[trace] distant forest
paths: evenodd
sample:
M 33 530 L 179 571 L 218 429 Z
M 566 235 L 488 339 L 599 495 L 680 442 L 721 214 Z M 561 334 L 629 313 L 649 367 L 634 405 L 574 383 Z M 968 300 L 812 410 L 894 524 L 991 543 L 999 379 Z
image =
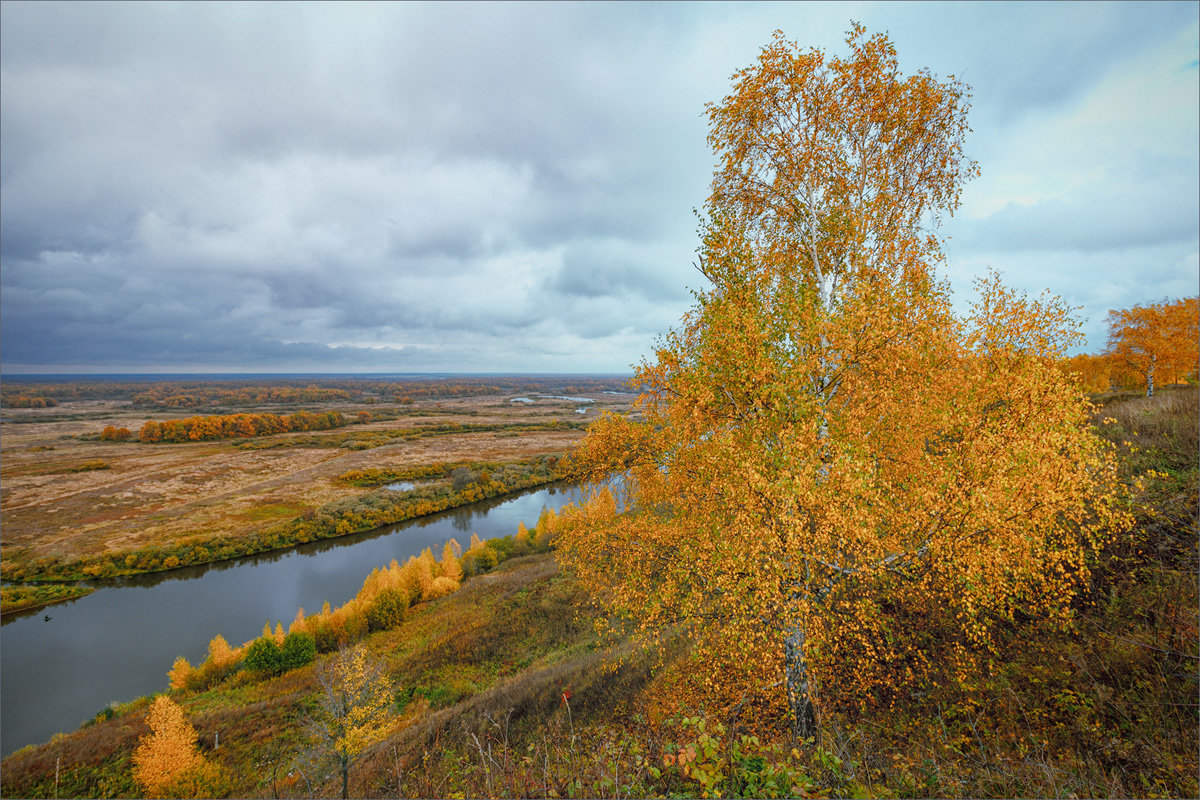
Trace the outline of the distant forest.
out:
M 192 408 L 204 406 L 286 405 L 338 402 L 371 404 L 376 403 L 405 403 L 432 398 L 499 395 L 517 392 L 571 394 L 605 391 L 627 391 L 627 377 L 571 376 L 456 376 L 442 377 L 383 378 L 363 377 L 320 378 L 312 376 L 274 379 L 261 377 L 242 379 L 219 379 L 205 378 L 170 380 L 147 378 L 115 380 L 103 377 L 87 378 L 6 381 L 0 388 L 0 402 L 5 407 L 46 407 L 73 400 L 109 400 L 124 401 L 137 408 Z

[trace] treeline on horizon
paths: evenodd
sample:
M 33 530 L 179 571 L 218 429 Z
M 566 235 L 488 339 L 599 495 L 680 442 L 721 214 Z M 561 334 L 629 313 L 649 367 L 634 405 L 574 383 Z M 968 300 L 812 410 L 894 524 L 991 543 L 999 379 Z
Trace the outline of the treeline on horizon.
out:
M 591 378 L 584 376 L 453 376 L 442 378 L 377 378 L 363 377 L 320 379 L 314 378 L 266 380 L 262 379 L 134 380 L 81 379 L 69 381 L 6 382 L 0 389 L 0 404 L 6 407 L 45 407 L 72 400 L 123 400 L 135 406 L 177 408 L 210 405 L 291 404 L 341 402 L 353 403 L 406 402 L 447 397 L 498 395 L 511 392 L 536 392 L 577 393 L 625 390 L 626 378 Z

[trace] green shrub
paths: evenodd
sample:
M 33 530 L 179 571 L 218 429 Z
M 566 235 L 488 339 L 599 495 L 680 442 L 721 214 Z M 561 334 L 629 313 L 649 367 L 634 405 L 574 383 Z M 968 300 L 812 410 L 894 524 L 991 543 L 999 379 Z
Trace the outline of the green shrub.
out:
M 470 689 L 465 687 L 438 683 L 430 686 L 414 686 L 399 691 L 396 695 L 396 701 L 399 708 L 403 709 L 409 702 L 418 697 L 424 697 L 429 703 L 432 708 L 442 708 L 453 705 L 471 694 Z
M 382 590 L 375 598 L 366 611 L 368 627 L 371 632 L 394 628 L 402 622 L 406 611 L 410 603 L 410 599 L 406 591 L 400 588 L 393 587 Z
M 253 671 L 265 674 L 275 674 L 283 671 L 283 662 L 281 650 L 273 638 L 261 637 L 251 643 L 246 653 L 244 660 L 245 666 Z
M 306 632 L 296 631 L 286 635 L 280 650 L 282 668 L 283 672 L 309 664 L 315 660 L 317 650 L 314 636 Z

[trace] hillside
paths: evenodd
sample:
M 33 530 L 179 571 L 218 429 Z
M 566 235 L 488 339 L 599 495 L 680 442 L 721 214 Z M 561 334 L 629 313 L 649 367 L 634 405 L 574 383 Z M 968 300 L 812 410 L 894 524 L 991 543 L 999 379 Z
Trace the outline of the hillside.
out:
M 1191 388 L 1147 398 L 1112 399 L 1097 413 L 1103 432 L 1118 444 L 1126 477 L 1156 470 L 1137 501 L 1138 527 L 1097 557 L 1089 596 L 1078 602 L 1074 629 L 1059 632 L 1033 619 L 1015 622 L 1003 637 L 994 670 L 954 689 L 929 687 L 892 709 L 826 715 L 815 742 L 792 742 L 786 722 L 768 708 L 679 705 L 679 687 L 687 684 L 686 630 L 666 631 L 661 649 L 649 650 L 615 632 L 600 640 L 586 596 L 548 553 L 512 558 L 442 598 L 414 606 L 399 627 L 367 636 L 363 643 L 383 663 L 394 688 L 396 724 L 350 771 L 351 797 L 487 796 L 491 797 L 696 796 L 1193 796 L 1197 795 L 1197 606 L 1197 392 Z M 240 797 L 337 796 L 341 784 L 329 765 L 312 758 L 302 722 L 320 693 L 312 665 L 263 681 L 244 669 L 207 690 L 171 692 L 199 733 L 203 753 L 221 772 L 203 792 Z M 42 746 L 21 750 L 3 761 L 3 796 L 138 796 L 131 775 L 131 754 L 146 728 L 147 699 L 101 712 L 93 723 Z

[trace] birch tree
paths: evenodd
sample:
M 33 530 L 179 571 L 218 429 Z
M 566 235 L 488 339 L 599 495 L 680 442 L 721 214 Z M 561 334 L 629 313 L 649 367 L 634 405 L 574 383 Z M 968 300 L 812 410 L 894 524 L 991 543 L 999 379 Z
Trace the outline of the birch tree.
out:
M 366 749 L 380 740 L 394 719 L 392 686 L 380 663 L 372 658 L 365 647 L 360 644 L 351 648 L 340 650 L 318 666 L 316 675 L 320 689 L 317 712 L 307 719 L 307 725 L 321 749 L 335 759 L 341 778 L 343 799 L 349 797 L 349 774 L 352 764 Z
M 1144 381 L 1147 396 L 1153 396 L 1156 379 L 1172 382 L 1196 372 L 1200 337 L 1200 298 L 1192 297 L 1110 311 L 1107 320 L 1109 327 L 1108 354 L 1141 375 Z
M 639 420 L 609 416 L 593 425 L 574 458 L 580 473 L 600 481 L 619 469 L 628 473 L 624 516 L 609 502 L 598 503 L 558 539 L 560 557 L 611 611 L 651 634 L 682 623 L 695 639 L 712 693 L 781 687 L 798 737 L 812 736 L 823 696 L 864 697 L 927 673 L 928 661 L 912 634 L 924 625 L 950 631 L 963 665 L 988 642 L 990 627 L 1019 613 L 1065 616 L 1086 570 L 1086 552 L 1120 519 L 1108 500 L 1115 474 L 1110 454 L 1087 427 L 1087 404 L 1057 364 L 1078 333 L 1068 309 L 1052 297 L 1030 299 L 1005 289 L 995 275 L 979 281 L 979 303 L 965 319 L 953 314 L 948 288 L 932 272 L 944 256 L 936 225 L 956 209 L 963 183 L 978 170 L 963 154 L 969 101 L 965 85 L 924 72 L 904 77 L 890 41 L 853 26 L 847 59 L 802 50 L 778 33 L 753 66 L 734 74 L 732 94 L 708 109 L 711 142 L 718 159 L 703 224 L 698 267 L 710 284 L 681 323 L 637 370 Z
M 172 796 L 184 789 L 189 777 L 197 777 L 205 762 L 198 748 L 196 731 L 186 718 L 182 709 L 167 697 L 159 696 L 152 704 L 147 716 L 150 732 L 141 738 L 133 756 L 133 775 L 136 782 L 148 796 L 163 797 Z

